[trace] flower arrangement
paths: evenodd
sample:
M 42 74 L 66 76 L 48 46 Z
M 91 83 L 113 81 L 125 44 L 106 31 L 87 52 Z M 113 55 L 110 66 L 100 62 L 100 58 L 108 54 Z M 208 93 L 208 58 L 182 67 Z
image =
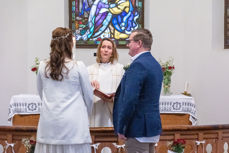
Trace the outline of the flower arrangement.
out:
M 22 139 L 22 143 L 23 143 L 26 149 L 26 153 L 34 153 L 35 149 L 36 142 L 32 136 L 29 140 L 29 138 L 24 138 Z
M 165 62 L 163 62 L 160 60 L 159 62 L 162 68 L 163 74 L 163 93 L 166 95 L 171 93 L 170 91 L 171 81 L 171 77 L 173 72 L 175 68 L 175 67 L 173 63 L 173 58 L 168 58 L 170 59 Z
M 32 66 L 31 71 L 36 73 L 37 74 L 40 62 L 38 57 L 36 57 L 35 60 L 35 64 Z
M 183 153 L 184 152 L 185 144 L 186 143 L 184 139 L 176 139 L 178 140 L 174 140 L 169 146 L 169 150 L 171 150 L 167 152 L 172 152 L 170 151 L 177 153 Z

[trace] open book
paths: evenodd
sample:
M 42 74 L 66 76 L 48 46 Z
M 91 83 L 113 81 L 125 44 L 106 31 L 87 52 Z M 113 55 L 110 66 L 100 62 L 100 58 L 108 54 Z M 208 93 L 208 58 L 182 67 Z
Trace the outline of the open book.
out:
M 106 102 L 113 102 L 113 98 L 115 94 L 116 93 L 105 93 L 97 89 L 94 89 L 94 95 L 100 98 Z

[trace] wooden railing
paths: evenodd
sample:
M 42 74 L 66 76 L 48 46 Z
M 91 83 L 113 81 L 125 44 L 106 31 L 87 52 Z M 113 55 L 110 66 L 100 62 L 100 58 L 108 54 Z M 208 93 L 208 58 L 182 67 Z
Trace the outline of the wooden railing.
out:
M 229 153 L 229 124 L 225 125 L 219 125 L 197 126 L 164 126 L 162 134 L 160 138 L 160 142 L 156 145 L 156 153 L 167 153 L 168 148 L 168 144 L 175 139 L 181 138 L 186 140 L 185 150 L 184 153 Z M 21 142 L 22 138 L 28 138 L 36 136 L 36 127 L 8 126 L 0 126 L 0 151 L 9 153 L 13 153 L 13 149 L 17 153 L 25 153 L 26 150 L 24 146 Z M 116 137 L 113 132 L 113 128 L 91 128 L 91 134 L 93 143 L 92 144 L 92 152 L 102 153 L 102 150 L 111 150 L 112 153 L 125 153 L 123 142 Z

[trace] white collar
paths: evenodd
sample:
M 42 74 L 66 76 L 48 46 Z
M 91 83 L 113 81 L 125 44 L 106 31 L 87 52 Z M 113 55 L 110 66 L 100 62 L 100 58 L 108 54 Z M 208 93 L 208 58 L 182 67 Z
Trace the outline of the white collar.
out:
M 141 52 L 132 57 L 131 58 L 132 62 L 133 61 L 141 55 L 147 52 L 150 52 L 148 51 L 145 51 Z
M 99 63 L 99 65 L 106 66 L 111 65 L 111 62 L 107 62 L 109 63 Z

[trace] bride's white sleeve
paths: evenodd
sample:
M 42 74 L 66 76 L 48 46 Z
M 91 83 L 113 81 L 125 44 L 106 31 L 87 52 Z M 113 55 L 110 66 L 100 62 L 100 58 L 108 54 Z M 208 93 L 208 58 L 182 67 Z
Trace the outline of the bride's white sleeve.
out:
M 80 82 L 82 90 L 83 98 L 85 103 L 87 107 L 88 115 L 90 116 L 92 111 L 93 103 L 93 89 L 89 80 L 89 77 L 87 69 L 83 62 L 79 62 L 78 60 L 77 64 L 79 65 L 80 77 Z
M 42 83 L 41 74 L 40 69 L 41 71 L 41 66 L 42 62 L 41 64 L 40 62 L 37 75 L 37 87 L 38 93 L 40 97 L 41 101 L 42 99 L 43 86 Z

